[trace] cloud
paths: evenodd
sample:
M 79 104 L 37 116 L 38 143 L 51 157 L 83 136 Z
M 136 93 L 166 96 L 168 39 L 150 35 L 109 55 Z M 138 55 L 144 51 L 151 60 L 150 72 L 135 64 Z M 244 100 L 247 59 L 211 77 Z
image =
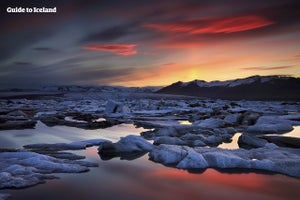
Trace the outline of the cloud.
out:
M 101 51 L 110 52 L 115 54 L 118 55 L 127 56 L 137 54 L 137 52 L 135 48 L 138 45 L 134 44 L 100 44 L 96 45 L 87 45 L 82 48 L 88 50 Z
M 34 48 L 33 49 L 33 50 L 38 51 L 54 51 L 54 49 L 49 47 L 36 47 Z
M 16 65 L 32 65 L 32 63 L 28 62 L 18 61 L 13 63 Z
M 130 29 L 125 26 L 115 26 L 90 35 L 83 39 L 83 41 L 112 41 L 120 38 L 128 34 L 129 30 L 127 29 Z
M 239 16 L 223 18 L 202 18 L 189 20 L 177 21 L 173 22 L 155 23 L 147 23 L 142 26 L 148 28 L 150 28 L 162 32 L 179 32 L 191 34 L 206 34 L 227 33 L 231 33 L 245 31 L 260 28 L 274 24 L 275 22 L 269 20 L 261 16 L 253 15 L 247 15 L 245 16 Z
M 269 70 L 275 70 L 288 69 L 296 67 L 292 65 L 290 66 L 284 66 L 268 67 L 264 66 L 254 67 L 250 67 L 242 68 L 240 69 L 247 70 L 262 70 L 260 71 Z

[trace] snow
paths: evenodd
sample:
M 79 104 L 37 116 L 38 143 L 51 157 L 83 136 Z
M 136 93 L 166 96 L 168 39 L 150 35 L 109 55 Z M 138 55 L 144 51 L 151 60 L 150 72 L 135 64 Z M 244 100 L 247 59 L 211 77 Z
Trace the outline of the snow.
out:
M 283 76 L 278 76 L 274 75 L 276 76 L 253 76 L 241 79 L 236 79 L 224 81 L 213 81 L 207 82 L 203 80 L 195 80 L 187 82 L 181 82 L 181 87 L 185 87 L 193 83 L 200 87 L 208 87 L 206 88 L 213 87 L 235 87 L 243 85 L 252 84 L 250 83 L 258 82 L 265 83 L 270 81 L 274 79 L 281 79 L 285 77 Z
M 184 87 L 194 82 L 195 83 L 200 87 L 234 87 L 245 84 L 250 84 L 261 79 L 260 78 L 259 76 L 253 76 L 243 79 L 237 79 L 225 81 L 214 81 L 208 82 L 201 80 L 196 80 L 188 82 L 182 82 L 181 86 Z M 275 77 L 262 77 L 262 80 L 266 82 L 268 80 L 270 80 Z
M 238 79 L 230 81 L 230 84 L 229 82 L 228 87 L 235 87 L 240 85 L 249 84 L 253 83 L 254 82 L 259 80 L 259 77 L 257 76 L 251 76 L 253 77 L 249 77 L 245 79 Z

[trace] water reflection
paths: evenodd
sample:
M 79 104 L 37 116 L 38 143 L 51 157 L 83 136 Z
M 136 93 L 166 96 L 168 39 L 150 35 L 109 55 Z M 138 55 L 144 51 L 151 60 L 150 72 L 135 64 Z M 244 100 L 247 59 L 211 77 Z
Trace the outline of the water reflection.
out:
M 192 125 L 192 123 L 190 121 L 186 120 L 178 120 L 178 123 L 182 125 Z
M 281 134 L 269 134 L 267 135 L 274 136 L 280 136 L 291 137 L 300 138 L 300 126 L 296 126 L 292 127 L 294 128 L 293 130 L 287 133 Z
M 86 156 L 87 160 L 98 163 L 100 167 L 92 168 L 90 172 L 81 174 L 60 174 L 61 179 L 47 181 L 47 184 L 40 185 L 22 190 L 4 190 L 0 192 L 13 194 L 11 200 L 36 199 L 50 200 L 55 199 L 73 200 L 76 199 L 87 199 L 91 200 L 102 199 L 169 199 L 175 200 L 184 199 L 229 199 L 233 200 L 238 199 L 248 200 L 257 199 L 273 200 L 286 199 L 296 199 L 300 194 L 300 179 L 293 178 L 278 174 L 275 175 L 251 173 L 222 173 L 213 169 L 208 169 L 199 174 L 189 173 L 188 171 L 171 168 L 149 161 L 147 155 L 131 161 L 113 158 L 108 161 L 104 161 L 99 158 L 97 147 L 93 147 L 85 150 L 75 152 Z M 138 134 L 145 130 L 141 128 L 137 129 L 132 125 L 128 124 L 122 124 L 110 128 L 98 130 L 84 130 L 76 128 L 60 126 L 48 127 L 39 122 L 35 130 L 30 130 L 4 131 L 0 132 L 0 141 L 1 145 L 7 145 L 4 141 L 10 141 L 9 146 L 22 146 L 27 143 L 41 143 L 43 142 L 52 143 L 74 141 L 97 138 L 104 138 L 114 141 L 118 141 L 120 137 L 130 134 Z M 232 137 L 232 146 L 227 148 L 236 148 L 239 132 Z M 16 137 L 17 134 L 25 133 L 28 135 Z
M 24 190 L 19 190 L 12 193 L 15 200 L 24 199 L 62 199 L 66 200 L 81 199 L 150 199 L 170 199 L 174 200 L 185 199 L 229 199 L 233 200 L 238 199 L 250 200 L 255 199 L 275 200 L 284 199 L 296 199 L 299 194 L 300 180 L 280 175 L 268 175 L 252 173 L 231 174 L 219 172 L 213 169 L 207 169 L 204 173 L 198 174 L 189 173 L 189 172 L 168 167 L 148 161 L 147 155 L 133 161 L 122 161 L 117 158 L 107 161 L 101 161 L 98 157 L 99 167 L 94 168 L 88 173 L 72 175 L 65 174 L 61 175 L 62 179 L 51 181 L 46 184 Z M 91 157 L 96 156 L 92 153 Z
M 223 143 L 218 146 L 219 148 L 226 149 L 238 149 L 239 147 L 238 143 L 238 139 L 241 135 L 241 133 L 235 133 L 231 139 L 232 141 L 228 143 Z
M 90 130 L 86 130 L 74 127 L 62 126 L 57 126 L 49 127 L 42 123 L 39 120 L 35 128 L 36 129 L 14 130 L 10 130 L 0 131 L 0 148 L 22 148 L 24 145 L 36 143 L 67 143 L 91 139 L 96 139 L 100 138 L 107 139 L 113 142 L 116 142 L 120 140 L 120 138 L 129 135 L 138 135 L 142 132 L 148 130 L 141 127 L 137 128 L 131 124 L 121 124 L 111 127 L 103 129 Z

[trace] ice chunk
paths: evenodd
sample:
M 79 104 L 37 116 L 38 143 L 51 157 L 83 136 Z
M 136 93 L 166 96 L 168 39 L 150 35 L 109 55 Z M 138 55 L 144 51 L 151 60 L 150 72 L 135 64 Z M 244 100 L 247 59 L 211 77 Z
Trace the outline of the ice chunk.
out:
M 234 113 L 236 114 L 231 114 L 227 115 L 224 119 L 225 122 L 236 125 L 241 123 L 242 117 L 242 115 L 238 113 Z
M 59 159 L 52 157 L 33 152 L 21 151 L 14 152 L 0 152 L 0 159 L 1 160 L 0 167 L 0 189 L 7 188 L 20 188 L 35 185 L 39 183 L 43 183 L 45 179 L 56 178 L 50 173 L 76 173 L 88 171 L 91 166 L 95 167 L 97 164 L 86 161 L 76 161 L 65 159 Z
M 168 165 L 176 165 L 189 153 L 184 148 L 176 145 L 169 145 L 161 144 L 153 149 L 149 154 L 150 158 L 155 161 L 158 162 Z
M 250 148 L 255 147 L 253 148 L 261 147 L 265 146 L 268 142 L 265 140 L 249 134 L 244 133 L 239 137 L 238 142 L 239 146 L 246 148 Z
M 224 127 L 226 123 L 223 120 L 219 119 L 212 118 L 208 118 L 208 119 L 202 121 L 198 121 L 193 124 L 195 124 L 201 127 L 206 128 L 219 128 Z
M 152 150 L 153 146 L 153 145 L 141 137 L 139 136 L 131 135 L 127 135 L 129 136 L 123 137 L 116 143 L 107 142 L 101 143 L 98 149 L 100 157 L 105 160 L 110 159 L 114 157 L 121 157 L 121 159 L 127 159 L 129 160 L 137 158 Z
M 254 169 L 264 170 L 281 173 L 296 177 L 300 177 L 300 150 L 298 149 L 281 148 L 274 145 L 267 145 L 265 147 L 247 150 L 243 149 L 236 149 L 232 150 L 216 148 L 207 148 L 199 147 L 192 149 L 184 146 L 170 145 L 160 145 L 156 147 L 149 153 L 150 159 L 168 165 L 176 166 L 178 168 L 188 169 L 192 168 L 202 170 L 208 167 L 230 169 L 234 168 L 243 169 Z
M 246 131 L 249 133 L 263 134 L 280 133 L 284 133 L 293 130 L 293 128 L 291 124 L 288 120 L 277 118 L 279 117 L 273 116 L 263 116 L 259 118 L 255 125 L 251 126 L 248 127 Z
M 122 103 L 111 100 L 109 100 L 106 105 L 105 112 L 106 114 L 115 113 L 130 113 L 130 109 Z
M 191 148 L 187 148 L 188 154 L 178 163 L 176 167 L 178 168 L 185 169 L 201 169 L 209 167 L 207 162 L 202 155 L 196 152 Z
M 154 143 L 155 145 L 164 144 L 169 144 L 182 145 L 186 145 L 186 142 L 185 142 L 179 138 L 175 137 L 163 136 L 159 137 L 154 138 Z
M 84 149 L 88 147 L 99 145 L 104 142 L 110 142 L 110 141 L 103 139 L 90 139 L 92 140 L 87 140 L 74 142 L 70 143 L 64 143 L 46 144 L 35 144 L 25 145 L 24 148 L 31 149 L 51 150 L 53 151 L 56 150 L 56 151 L 61 150 L 75 150 Z
M 0 200 L 5 200 L 9 198 L 11 196 L 9 194 L 5 194 L 1 193 L 3 194 L 0 193 Z

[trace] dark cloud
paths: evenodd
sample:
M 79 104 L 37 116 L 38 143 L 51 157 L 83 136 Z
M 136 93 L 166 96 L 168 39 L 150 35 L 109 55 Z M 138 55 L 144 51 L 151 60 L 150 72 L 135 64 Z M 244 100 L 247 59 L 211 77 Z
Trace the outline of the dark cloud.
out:
M 109 28 L 99 32 L 100 33 L 94 33 L 90 35 L 83 39 L 83 42 L 87 42 L 102 41 L 107 41 L 109 42 L 120 38 L 126 35 L 130 32 L 128 27 L 124 26 L 115 26 L 110 28 Z
M 44 28 L 46 29 L 35 29 L 33 30 L 29 29 L 25 29 L 17 33 L 10 34 L 1 36 L 0 39 L 0 50 L 1 54 L 0 55 L 0 64 L 2 60 L 3 61 L 4 61 L 9 58 L 12 58 L 20 52 L 21 52 L 25 49 L 31 45 L 40 41 L 43 41 L 44 39 L 49 37 L 54 34 L 55 31 L 48 28 Z
M 101 69 L 88 70 L 84 71 L 79 70 L 74 73 L 74 77 L 75 75 L 77 78 L 76 82 L 88 82 L 87 79 L 95 84 L 103 83 L 112 82 L 113 79 L 117 79 L 132 74 L 135 70 L 134 68 L 130 68 L 114 69 L 103 69 L 99 68 Z
M 55 49 L 48 47 L 36 47 L 34 48 L 33 49 L 33 50 L 38 51 L 55 51 Z
M 32 65 L 32 63 L 28 62 L 18 61 L 13 63 L 16 65 Z
M 293 68 L 296 66 L 280 66 L 270 67 L 264 66 L 260 66 L 258 67 L 251 67 L 241 68 L 244 70 L 253 70 L 257 71 L 257 70 L 261 71 L 270 70 L 279 70 Z
M 7 76 L 7 73 L 1 72 L 5 75 L 0 78 L 0 84 L 2 88 L 6 88 L 21 87 L 23 88 L 38 87 L 45 85 L 53 85 L 84 84 L 93 85 L 111 83 L 112 80 L 122 78 L 123 76 L 127 76 L 132 73 L 136 69 L 132 68 L 112 69 L 107 69 L 100 66 L 99 69 L 89 69 L 77 68 L 73 66 L 68 66 L 73 70 L 68 70 L 57 65 L 53 65 L 38 67 L 34 65 L 22 63 L 16 63 L 10 66 L 6 72 L 12 73 L 15 81 L 11 81 L 11 76 Z

